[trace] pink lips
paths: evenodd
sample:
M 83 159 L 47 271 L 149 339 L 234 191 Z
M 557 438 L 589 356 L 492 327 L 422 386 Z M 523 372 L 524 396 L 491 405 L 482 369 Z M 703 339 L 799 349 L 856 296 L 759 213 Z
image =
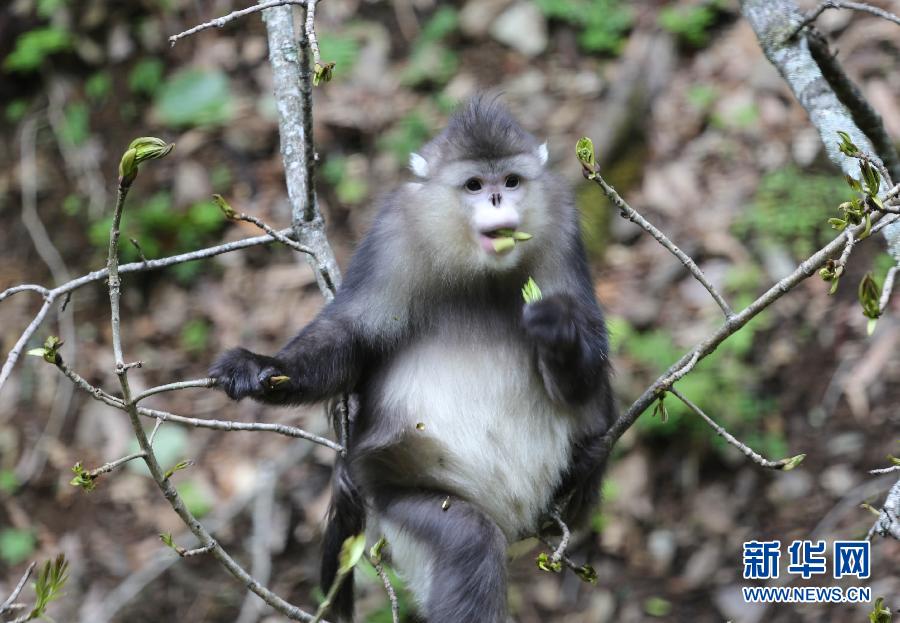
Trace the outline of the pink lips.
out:
M 495 230 L 479 233 L 479 244 L 486 252 L 492 255 L 504 255 L 509 253 L 514 247 L 510 248 L 498 253 L 494 247 L 493 242 L 496 238 L 489 235 L 495 231 Z

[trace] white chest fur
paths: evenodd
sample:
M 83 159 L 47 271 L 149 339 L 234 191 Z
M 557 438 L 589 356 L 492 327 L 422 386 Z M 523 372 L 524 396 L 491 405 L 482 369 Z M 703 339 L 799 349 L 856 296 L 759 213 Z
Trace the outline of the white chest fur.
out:
M 399 354 L 389 365 L 380 388 L 382 404 L 391 413 L 407 420 L 403 424 L 413 430 L 406 442 L 430 449 L 417 455 L 415 448 L 408 448 L 420 470 L 427 471 L 428 479 L 482 507 L 499 525 L 510 541 L 535 532 L 540 513 L 546 509 L 567 465 L 576 417 L 572 411 L 550 399 L 534 366 L 529 346 L 516 335 L 485 336 L 483 331 L 445 330 L 419 341 Z

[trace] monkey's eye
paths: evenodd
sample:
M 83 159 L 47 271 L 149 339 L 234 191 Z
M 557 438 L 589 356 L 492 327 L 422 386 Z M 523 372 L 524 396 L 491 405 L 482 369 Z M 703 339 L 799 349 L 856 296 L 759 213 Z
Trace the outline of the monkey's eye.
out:
M 482 189 L 482 185 L 481 181 L 477 178 L 471 178 L 466 181 L 464 187 L 470 192 L 477 192 Z
M 506 188 L 514 189 L 518 187 L 520 183 L 520 179 L 518 175 L 512 174 L 507 177 L 505 183 Z

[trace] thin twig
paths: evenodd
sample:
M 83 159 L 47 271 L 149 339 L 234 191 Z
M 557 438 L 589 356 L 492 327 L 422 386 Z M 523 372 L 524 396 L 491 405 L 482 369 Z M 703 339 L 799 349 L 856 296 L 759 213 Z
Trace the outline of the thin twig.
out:
M 9 353 L 6 361 L 0 371 L 0 390 L 3 387 L 25 346 L 44 320 L 52 304 L 55 300 L 91 283 L 103 280 L 108 277 L 108 268 L 103 268 L 81 276 L 47 291 L 44 304 Z M 272 243 L 277 238 L 268 234 L 264 236 L 252 237 L 180 254 L 142 262 L 133 262 L 119 266 L 119 275 L 163 268 L 183 263 L 212 257 L 240 249 Z M 293 229 L 283 229 L 275 233 L 287 237 L 293 235 Z M 4 291 L 7 296 L 14 293 L 10 290 L 22 291 L 21 285 Z M 24 289 L 35 290 L 38 286 L 30 286 Z
M 692 348 L 676 362 L 642 393 L 625 412 L 620 415 L 604 436 L 604 446 L 608 454 L 615 442 L 657 398 L 660 390 L 667 389 L 666 384 L 673 375 L 680 374 L 686 366 L 692 366 L 716 350 L 720 344 L 743 327 L 757 315 L 814 273 L 832 256 L 842 249 L 846 243 L 846 236 L 843 232 L 830 242 L 797 266 L 793 272 L 773 285 L 749 305 L 729 319 L 710 335 Z M 871 228 L 873 232 L 896 220 L 896 215 L 887 215 Z M 852 227 L 851 232 L 855 238 L 865 230 L 865 223 Z
M 314 66 L 321 66 L 321 58 L 315 28 L 315 13 L 318 0 L 307 0 L 306 5 L 305 32 L 313 55 L 313 60 Z
M 890 299 L 894 285 L 895 279 L 900 266 L 895 265 L 889 269 L 886 275 L 879 301 L 879 310 L 880 314 L 884 314 Z
M 551 563 L 555 565 L 561 561 L 567 549 L 571 536 L 569 528 L 562 518 L 558 508 L 554 508 L 549 514 L 552 519 L 556 522 L 562 533 L 560 541 L 558 545 L 554 550 L 551 556 Z
M 282 424 L 254 422 L 250 423 L 227 420 L 218 420 L 195 418 L 178 415 L 161 410 L 139 407 L 138 412 L 142 417 L 153 418 L 159 421 L 168 421 L 195 427 L 229 432 L 234 431 L 248 431 L 271 432 L 294 438 L 303 439 L 329 448 L 339 453 L 343 451 L 343 446 L 328 439 L 308 432 L 299 428 Z M 56 364 L 59 370 L 80 389 L 90 395 L 95 399 L 119 410 L 125 410 L 125 404 L 121 399 L 112 395 L 93 385 L 79 375 L 64 362 L 62 358 L 58 358 Z
M 267 233 L 278 241 L 301 253 L 308 255 L 314 263 L 315 271 L 320 275 L 331 296 L 336 292 L 336 286 L 334 281 L 329 272 L 329 267 L 325 262 L 321 261 L 314 250 L 293 240 L 287 236 L 275 230 L 270 226 L 256 217 L 245 213 L 241 213 L 234 216 L 235 219 L 244 221 L 255 225 Z
M 874 469 L 869 471 L 870 474 L 885 474 L 900 471 L 900 465 L 892 465 L 892 466 L 881 468 Z
M 887 495 L 879 517 L 870 529 L 865 539 L 869 541 L 875 533 L 885 537 L 890 536 L 896 539 L 900 540 L 900 479 L 891 488 Z
M 86 477 L 93 479 L 110 472 L 122 465 L 133 460 L 143 458 L 147 455 L 143 452 L 137 452 L 107 463 L 95 469 L 85 472 Z
M 392 619 L 392 623 L 400 623 L 399 604 L 396 592 L 384 567 L 384 563 L 381 557 L 376 558 L 369 555 L 369 561 L 373 566 L 377 574 L 382 581 L 384 587 L 390 603 Z
M 725 428 L 718 424 L 710 417 L 697 405 L 688 399 L 675 388 L 671 387 L 669 391 L 683 402 L 687 407 L 698 415 L 720 436 L 728 443 L 736 448 L 758 465 L 764 467 L 778 470 L 782 469 L 790 463 L 792 459 L 788 458 L 777 461 L 770 460 L 755 452 L 748 446 L 729 433 Z
M 271 8 L 286 5 L 304 5 L 307 0 L 268 0 L 257 5 L 236 11 L 193 27 L 178 34 L 169 37 L 169 41 L 172 46 L 181 39 L 192 35 L 204 30 L 212 28 L 221 28 L 232 21 L 253 13 L 262 11 Z
M 33 291 L 39 293 L 45 298 L 50 295 L 50 290 L 42 286 L 34 284 L 23 284 L 17 286 L 11 287 L 1 292 L 0 293 L 0 302 L 9 297 L 17 293 L 25 291 Z
M 0 606 L 0 615 L 11 610 L 15 601 L 24 588 L 36 565 L 36 562 L 31 562 L 10 595 Z
M 182 550 L 180 551 L 176 550 L 181 557 L 184 558 L 193 557 L 211 552 L 218 544 L 214 541 L 204 546 L 188 550 Z
M 559 560 L 568 567 L 572 571 L 580 574 L 584 568 L 582 565 L 579 565 L 569 558 L 567 555 L 563 554 Z M 550 549 L 555 549 L 556 547 L 549 539 L 543 536 L 539 536 L 538 539 Z
M 150 388 L 139 393 L 133 398 L 134 403 L 138 403 L 147 397 L 161 393 L 191 388 L 208 388 L 216 385 L 216 380 L 212 378 L 203 378 L 201 379 L 190 380 L 171 383 Z
M 130 184 L 120 181 L 110 232 L 110 239 L 107 263 L 113 349 L 115 361 L 115 369 L 122 391 L 122 402 L 141 450 L 145 453 L 144 460 L 156 484 L 181 520 L 185 523 L 200 542 L 200 550 L 207 550 L 237 579 L 279 612 L 292 620 L 309 621 L 313 619 L 311 615 L 283 599 L 258 582 L 213 539 L 210 534 L 187 507 L 177 490 L 159 464 L 141 423 L 139 409 L 132 398 L 127 369 L 124 361 L 120 330 L 120 282 L 118 266 L 118 252 L 119 226 Z
M 814 9 L 810 11 L 805 15 L 803 20 L 787 37 L 788 40 L 792 39 L 804 28 L 812 23 L 825 11 L 829 9 L 847 9 L 860 11 L 869 13 L 900 25 L 900 17 L 880 8 L 863 3 L 838 0 L 825 0 Z
M 734 317 L 734 312 L 696 263 L 664 234 L 636 211 L 622 198 L 614 188 L 610 185 L 596 172 L 587 176 L 597 183 L 610 201 L 620 212 L 621 216 L 636 224 L 649 233 L 665 248 L 678 258 L 696 280 L 708 291 L 727 319 Z

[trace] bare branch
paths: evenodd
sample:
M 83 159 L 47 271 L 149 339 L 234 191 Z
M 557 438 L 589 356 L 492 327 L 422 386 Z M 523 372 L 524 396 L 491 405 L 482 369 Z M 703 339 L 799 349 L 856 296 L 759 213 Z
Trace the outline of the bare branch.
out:
M 734 317 L 734 313 L 728 304 L 694 261 L 657 228 L 636 211 L 596 172 L 586 176 L 596 182 L 613 205 L 619 209 L 621 216 L 633 222 L 649 233 L 664 247 L 677 257 L 699 283 L 706 289 L 722 311 L 726 318 Z
M 0 373 L 0 390 L 2 388 L 19 358 L 23 349 L 44 320 L 53 302 L 61 296 L 65 296 L 75 290 L 108 277 L 108 269 L 104 267 L 46 291 L 44 304 L 9 353 Z M 262 245 L 269 244 L 277 239 L 274 234 L 243 239 L 177 255 L 141 262 L 133 262 L 119 266 L 119 274 L 138 272 L 162 268 L 200 259 L 204 259 L 236 250 Z M 8 289 L 2 294 L 9 296 L 26 289 L 37 291 L 41 286 L 28 285 Z M 284 229 L 273 233 L 281 236 L 290 237 L 294 232 L 290 229 Z
M 825 0 L 814 9 L 808 12 L 801 23 L 788 35 L 788 39 L 793 39 L 804 28 L 811 24 L 824 12 L 829 9 L 849 9 L 869 13 L 900 25 L 900 17 L 878 7 L 863 3 L 838 0 Z
M 12 287 L 0 292 L 0 302 L 9 297 L 17 293 L 25 291 L 34 291 L 46 298 L 50 294 L 50 290 L 42 286 L 34 284 L 24 284 Z
M 92 479 L 94 479 L 104 474 L 111 472 L 122 465 L 133 460 L 145 458 L 146 454 L 143 452 L 137 452 L 107 463 L 95 469 L 85 472 L 86 476 Z
M 882 315 L 885 312 L 891 296 L 895 280 L 898 270 L 900 270 L 900 266 L 895 265 L 889 269 L 886 275 L 879 301 L 879 310 Z
M 558 507 L 549 513 L 550 517 L 556 522 L 562 533 L 560 541 L 558 545 L 554 550 L 551 556 L 551 563 L 555 565 L 559 563 L 565 555 L 571 536 L 570 530 L 567 525 L 563 520 L 561 516 Z
M 110 233 L 110 241 L 107 261 L 112 337 L 116 373 L 122 390 L 122 403 L 130 419 L 132 430 L 144 455 L 144 461 L 157 485 L 175 512 L 200 542 L 200 551 L 208 551 L 238 580 L 279 612 L 292 620 L 309 621 L 313 619 L 311 615 L 272 592 L 247 573 L 212 537 L 186 506 L 180 495 L 158 462 L 141 423 L 139 409 L 132 398 L 127 369 L 124 362 L 120 330 L 120 282 L 118 264 L 118 250 L 119 226 L 131 180 L 124 178 L 120 180 Z
M 399 604 L 396 593 L 384 567 L 383 559 L 380 555 L 377 557 L 371 555 L 367 557 L 373 566 L 377 574 L 382 581 L 383 585 L 388 596 L 391 608 L 392 623 L 400 623 Z
M 895 472 L 900 471 L 900 465 L 894 465 L 887 467 L 874 469 L 869 471 L 870 474 L 883 474 Z
M 634 422 L 658 396 L 659 391 L 666 389 L 672 377 L 682 373 L 685 368 L 694 365 L 713 352 L 724 341 L 743 327 L 753 318 L 814 273 L 832 256 L 842 249 L 846 243 L 846 236 L 843 232 L 828 244 L 800 264 L 792 273 L 776 283 L 749 305 L 726 321 L 712 334 L 692 348 L 655 381 L 631 406 L 626 412 L 622 413 L 604 436 L 604 444 L 608 453 L 611 449 L 613 444 Z M 886 215 L 872 229 L 873 233 L 880 227 L 897 220 L 897 215 Z M 865 223 L 850 228 L 851 235 L 857 237 L 865 230 Z
M 834 54 L 829 49 L 827 40 L 812 28 L 806 35 L 811 55 L 820 68 L 822 75 L 834 91 L 835 95 L 847 108 L 856 124 L 873 143 L 875 151 L 884 162 L 868 159 L 880 169 L 886 180 L 900 177 L 900 157 L 879 113 L 875 110 L 846 73 Z
M 315 28 L 315 12 L 318 0 L 307 0 L 306 5 L 305 32 L 313 55 L 313 61 L 315 66 L 321 66 L 321 58 Z
M 313 260 L 316 273 L 320 275 L 321 279 L 328 291 L 332 296 L 336 291 L 336 286 L 333 278 L 332 278 L 328 264 L 320 260 L 315 251 L 308 247 L 300 244 L 280 232 L 276 231 L 271 227 L 256 217 L 243 213 L 234 215 L 236 219 L 251 223 L 255 225 L 267 233 L 278 241 L 301 253 L 307 254 Z
M 232 21 L 253 13 L 258 12 L 274 7 L 286 5 L 304 5 L 307 0 L 269 0 L 258 5 L 235 11 L 226 15 L 201 24 L 175 35 L 169 37 L 169 42 L 173 46 L 181 39 L 211 28 L 221 28 Z
M 733 436 L 723 427 L 710 418 L 700 407 L 688 399 L 676 389 L 673 387 L 667 390 L 678 398 L 691 410 L 698 415 L 720 436 L 728 443 L 736 448 L 758 465 L 768 468 L 780 470 L 792 463 L 793 458 L 788 458 L 777 461 L 767 459 L 754 451 L 748 446 Z
M 186 417 L 155 409 L 139 407 L 138 412 L 142 417 L 153 418 L 159 421 L 168 421 L 195 427 L 229 432 L 234 431 L 248 431 L 271 432 L 294 438 L 303 439 L 329 448 L 339 453 L 343 451 L 343 446 L 328 439 L 308 432 L 296 427 L 280 424 L 255 422 L 251 423 L 226 420 L 217 420 Z M 69 367 L 60 357 L 56 364 L 59 370 L 80 389 L 91 395 L 94 399 L 120 410 L 125 410 L 125 405 L 122 399 L 114 396 L 91 384 Z
M 31 562 L 10 595 L 0 606 L 0 614 L 3 614 L 13 609 L 14 603 L 24 588 L 36 565 L 36 562 Z
M 326 239 L 324 222 L 318 211 L 314 186 L 315 156 L 312 133 L 312 88 L 309 64 L 309 40 L 305 29 L 297 36 L 294 27 L 291 7 L 277 7 L 264 12 L 269 46 L 269 59 L 272 66 L 279 123 L 281 150 L 292 217 L 293 239 L 312 250 L 316 261 L 307 258 L 315 272 L 319 288 L 329 302 L 341 280 L 341 274 L 332 250 Z
M 5 363 L 0 371 L 0 389 L 4 385 L 21 354 L 28 342 L 40 326 L 48 313 L 53 301 L 52 295 L 47 298 L 42 306 L 31 322 L 25 330 L 20 336 L 13 347 L 9 352 Z
M 875 533 L 885 537 L 890 536 L 896 539 L 900 540 L 900 480 L 898 480 L 889 491 L 879 517 L 869 531 L 866 538 L 868 541 Z
M 208 388 L 216 385 L 216 380 L 212 378 L 205 378 L 192 380 L 176 382 L 150 388 L 141 392 L 134 397 L 133 402 L 138 403 L 149 396 L 161 393 L 191 388 Z

